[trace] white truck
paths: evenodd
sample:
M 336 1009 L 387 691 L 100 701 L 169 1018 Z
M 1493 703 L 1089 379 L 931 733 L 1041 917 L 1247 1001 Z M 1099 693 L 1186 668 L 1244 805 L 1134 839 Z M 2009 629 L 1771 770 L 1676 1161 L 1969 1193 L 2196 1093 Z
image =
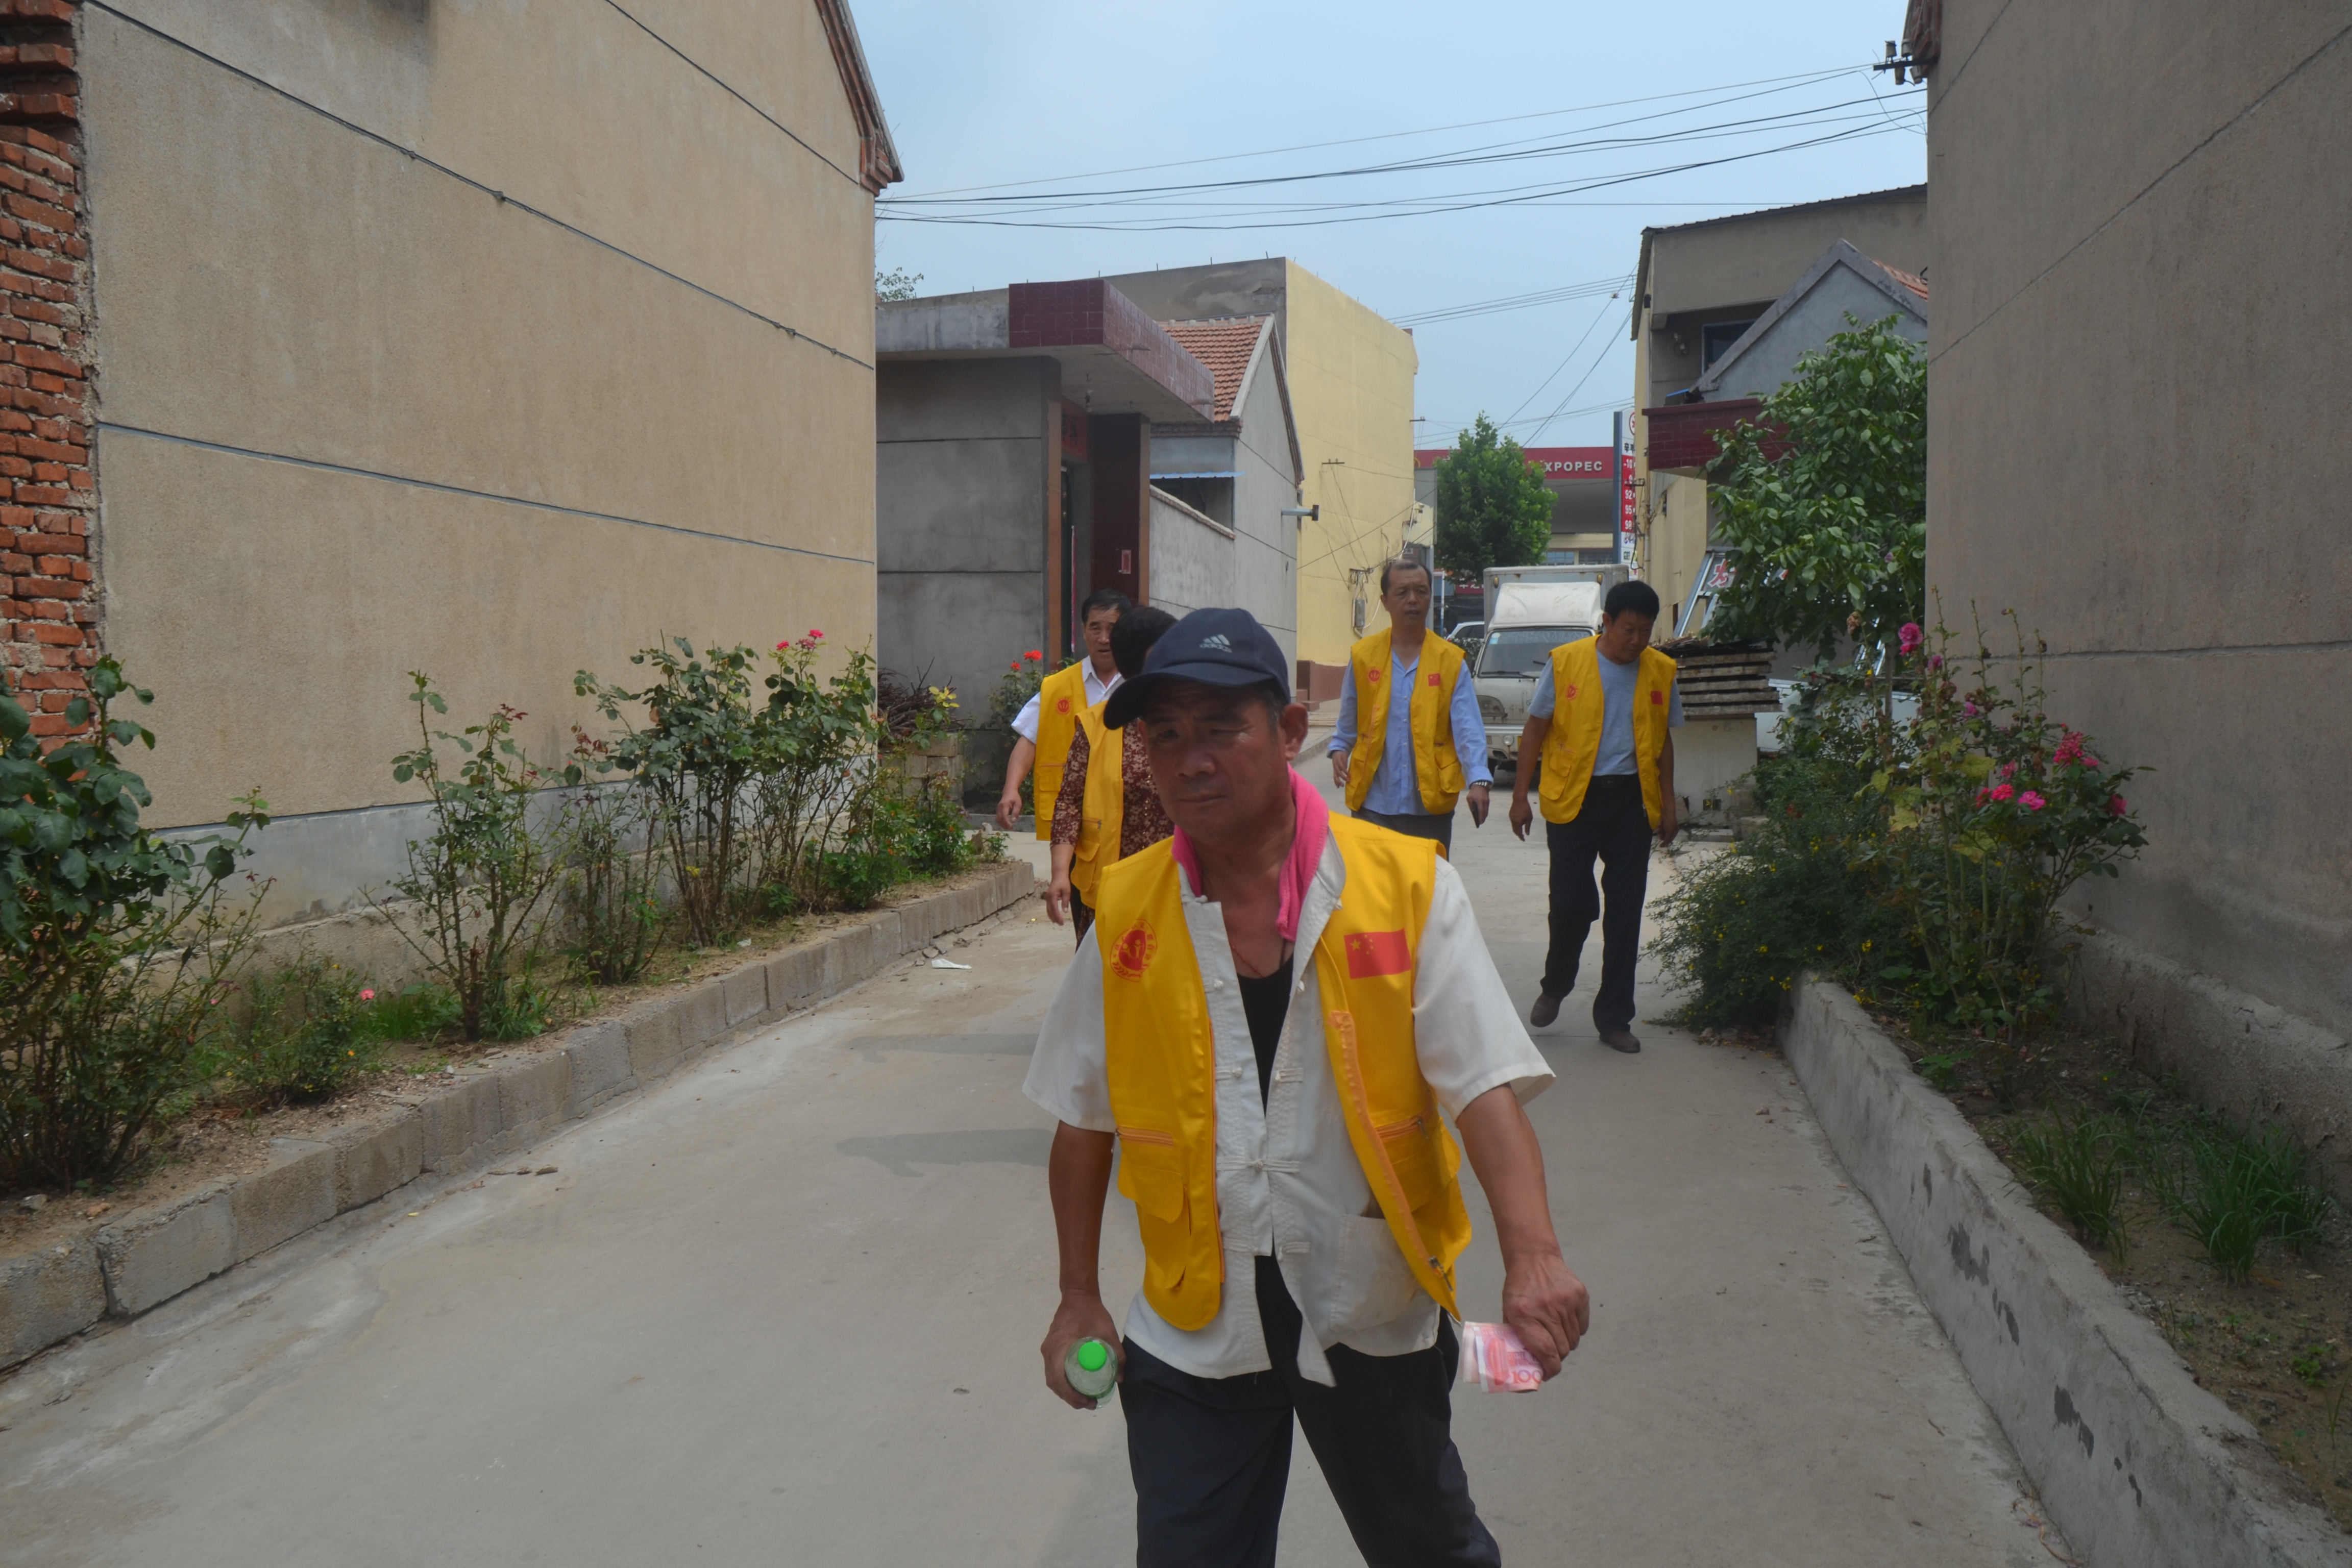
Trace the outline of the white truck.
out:
M 1518 741 L 1537 678 L 1555 647 L 1596 633 L 1607 588 L 1632 576 L 1628 565 L 1543 565 L 1489 569 L 1485 574 L 1487 626 L 1473 668 L 1474 685 L 1487 736 L 1490 766 L 1516 765 Z

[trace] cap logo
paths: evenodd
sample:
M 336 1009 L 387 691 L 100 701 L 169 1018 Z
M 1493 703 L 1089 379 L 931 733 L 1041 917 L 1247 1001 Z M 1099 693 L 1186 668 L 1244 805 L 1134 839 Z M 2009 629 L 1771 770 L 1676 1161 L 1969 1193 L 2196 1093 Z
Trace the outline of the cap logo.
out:
M 1223 652 L 1233 652 L 1232 645 L 1228 637 L 1222 634 L 1213 634 L 1202 641 L 1199 646 L 1202 649 L 1213 649 Z
M 1113 973 L 1122 978 L 1139 982 L 1156 952 L 1157 941 L 1148 923 L 1139 921 L 1118 940 L 1111 954 L 1110 966 Z

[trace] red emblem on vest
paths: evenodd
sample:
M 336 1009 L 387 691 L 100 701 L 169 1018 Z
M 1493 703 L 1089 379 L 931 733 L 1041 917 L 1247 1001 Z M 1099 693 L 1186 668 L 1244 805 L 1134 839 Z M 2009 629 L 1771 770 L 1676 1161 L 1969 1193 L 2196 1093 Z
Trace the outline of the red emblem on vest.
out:
M 1565 699 L 1571 701 L 1575 700 L 1578 694 L 1578 688 L 1572 684 L 1567 687 L 1565 692 Z
M 1652 705 L 1664 705 L 1665 700 L 1664 693 L 1654 689 L 1650 694 L 1650 699 Z
M 1066 698 L 1057 699 L 1056 709 L 1057 713 L 1066 715 L 1071 712 L 1072 707 L 1070 700 Z
M 1111 956 L 1111 966 L 1114 973 L 1125 979 L 1139 981 L 1156 952 L 1157 942 L 1148 924 L 1139 922 L 1118 939 Z
M 1365 979 L 1411 972 L 1412 958 L 1403 930 L 1350 933 L 1344 937 L 1349 979 Z
M 1427 684 L 1433 689 L 1441 685 L 1441 678 L 1435 674 L 1431 674 L 1427 679 Z
M 1375 670 L 1367 670 L 1366 679 L 1369 683 L 1377 683 L 1381 678 L 1381 672 Z

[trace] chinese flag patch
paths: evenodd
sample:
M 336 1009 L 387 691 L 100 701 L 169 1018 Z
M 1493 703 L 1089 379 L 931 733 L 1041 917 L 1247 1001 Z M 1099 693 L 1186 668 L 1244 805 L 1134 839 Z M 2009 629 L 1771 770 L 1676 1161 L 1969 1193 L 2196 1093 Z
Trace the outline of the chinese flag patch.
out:
M 1665 699 L 1664 693 L 1654 689 L 1650 694 L 1650 699 L 1652 705 L 1664 705 Z
M 1350 979 L 1363 979 L 1408 973 L 1412 963 L 1403 930 L 1393 931 L 1349 933 L 1343 939 Z
M 1432 674 L 1427 679 L 1427 684 L 1433 689 L 1441 685 L 1441 678 L 1435 674 Z

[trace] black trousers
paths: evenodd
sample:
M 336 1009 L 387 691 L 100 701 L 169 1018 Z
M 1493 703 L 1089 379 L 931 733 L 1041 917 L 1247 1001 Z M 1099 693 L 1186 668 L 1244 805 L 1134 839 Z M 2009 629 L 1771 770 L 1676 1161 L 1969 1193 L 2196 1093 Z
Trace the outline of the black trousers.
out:
M 1634 982 L 1653 834 L 1636 774 L 1593 776 L 1576 819 L 1546 825 L 1549 860 L 1549 942 L 1540 990 L 1547 995 L 1562 998 L 1573 991 L 1586 939 L 1596 917 L 1602 922 L 1603 948 L 1601 987 L 1593 1007 L 1593 1022 L 1602 1033 L 1629 1027 L 1635 1016 Z M 1593 870 L 1596 856 L 1602 866 L 1597 890 Z
M 1351 814 L 1359 819 L 1370 822 L 1403 835 L 1437 841 L 1450 858 L 1451 832 L 1454 823 L 1454 814 L 1386 814 L 1361 808 Z
M 1070 897 L 1070 911 L 1076 942 L 1082 943 L 1094 921 L 1094 912 L 1077 889 L 1073 886 Z
M 1211 1380 L 1178 1371 L 1128 1342 L 1126 1373 L 1119 1392 L 1138 1500 L 1138 1568 L 1272 1568 L 1291 1456 L 1293 1419 L 1304 1431 L 1358 1547 L 1371 1568 L 1499 1567 L 1500 1550 L 1475 1513 L 1461 1459 L 1450 1436 L 1450 1394 L 1460 1351 L 1450 1320 L 1441 1319 L 1439 1342 L 1424 1352 L 1377 1358 L 1338 1345 L 1327 1352 L 1337 1384 L 1328 1388 L 1301 1378 L 1295 1363 L 1302 1321 L 1272 1258 L 1259 1258 L 1255 1284 L 1273 1371 Z

